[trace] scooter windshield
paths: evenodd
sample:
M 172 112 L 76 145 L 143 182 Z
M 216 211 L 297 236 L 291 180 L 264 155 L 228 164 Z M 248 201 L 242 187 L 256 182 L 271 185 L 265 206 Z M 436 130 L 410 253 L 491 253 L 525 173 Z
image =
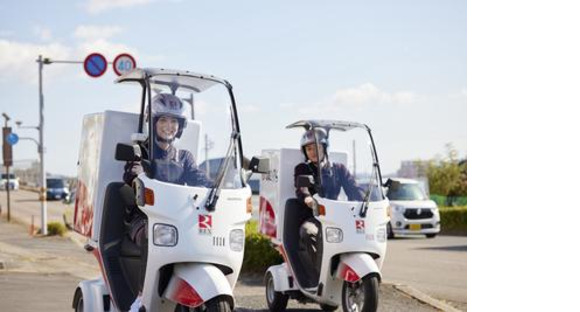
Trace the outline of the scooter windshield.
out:
M 327 145 L 321 139 L 319 153 L 322 160 L 320 168 L 320 182 L 321 188 L 320 193 L 321 197 L 333 200 L 346 201 L 383 201 L 383 196 L 380 185 L 379 170 L 371 140 L 366 129 L 361 127 L 356 127 L 345 131 L 329 128 L 325 129 L 327 136 Z
M 220 84 L 216 85 L 202 92 L 197 92 L 174 85 L 166 87 L 153 84 L 151 99 L 151 115 L 146 126 L 150 129 L 152 141 L 151 153 L 153 178 L 165 182 L 182 185 L 199 187 L 242 188 L 240 149 L 235 131 L 234 116 L 231 110 L 230 98 L 226 88 Z

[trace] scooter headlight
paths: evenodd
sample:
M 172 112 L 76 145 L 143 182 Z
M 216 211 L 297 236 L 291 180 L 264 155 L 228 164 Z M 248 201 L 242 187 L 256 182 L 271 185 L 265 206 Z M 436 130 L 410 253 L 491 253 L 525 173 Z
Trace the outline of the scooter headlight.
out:
M 378 229 L 376 235 L 378 243 L 379 242 L 385 242 L 387 238 L 386 233 L 386 229 L 383 227 L 382 227 Z
M 178 234 L 177 230 L 174 226 L 165 224 L 154 224 L 153 231 L 153 241 L 154 245 L 161 246 L 176 246 L 178 239 Z
M 342 242 L 343 238 L 343 233 L 341 229 L 335 228 L 330 228 L 330 227 L 326 229 L 326 238 L 327 242 L 332 243 L 338 243 Z
M 231 231 L 230 232 L 230 241 L 229 239 L 230 245 L 230 249 L 238 252 L 243 250 L 244 246 L 244 242 L 245 238 L 244 234 L 244 230 L 240 229 L 235 229 Z

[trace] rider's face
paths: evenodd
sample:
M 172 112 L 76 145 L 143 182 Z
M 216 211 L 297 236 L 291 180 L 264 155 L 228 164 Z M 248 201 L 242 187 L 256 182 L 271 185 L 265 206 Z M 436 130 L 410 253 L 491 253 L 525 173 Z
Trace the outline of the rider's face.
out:
M 166 140 L 170 140 L 174 138 L 179 128 L 179 124 L 177 118 L 167 116 L 163 116 L 158 119 L 156 126 L 156 135 Z
M 318 163 L 318 159 L 315 146 L 317 145 L 314 143 L 311 144 L 307 145 L 306 144 L 305 149 L 306 153 L 308 158 L 311 162 Z M 318 153 L 322 158 L 324 154 L 324 151 L 322 145 L 318 145 Z

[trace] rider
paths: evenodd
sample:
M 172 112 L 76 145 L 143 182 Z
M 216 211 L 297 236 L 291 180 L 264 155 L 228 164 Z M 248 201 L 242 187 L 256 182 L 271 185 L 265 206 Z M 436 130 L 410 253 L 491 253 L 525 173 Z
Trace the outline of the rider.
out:
M 296 193 L 297 199 L 313 210 L 318 206 L 312 195 L 318 193 L 322 197 L 333 200 L 336 200 L 342 188 L 350 201 L 362 201 L 363 197 L 354 177 L 348 170 L 345 165 L 340 163 L 330 162 L 328 158 L 328 139 L 327 132 L 322 129 L 318 128 L 305 131 L 300 142 L 301 148 L 305 158 L 305 162 L 298 164 L 294 170 Z M 300 256 L 306 267 L 312 268 L 316 271 L 310 273 L 318 275 L 317 246 L 319 238 L 319 223 L 313 216 L 302 223 L 300 230 Z M 312 187 L 298 187 L 298 177 L 302 175 L 312 175 L 317 184 Z M 322 174 L 322 187 L 318 184 L 319 166 Z
M 153 158 L 152 169 L 154 178 L 161 181 L 183 185 L 211 187 L 212 182 L 207 179 L 204 171 L 199 169 L 191 152 L 184 149 L 178 149 L 174 144 L 175 140 L 180 138 L 187 123 L 187 119 L 183 103 L 177 96 L 170 94 L 159 94 L 152 99 L 151 109 L 153 128 Z M 138 246 L 142 253 L 146 253 L 147 239 L 147 219 L 142 211 L 134 207 L 128 207 L 127 216 L 127 222 L 129 226 L 128 234 L 131 241 Z M 125 183 L 131 185 L 134 178 L 144 170 L 140 162 L 128 162 L 125 166 L 125 172 L 123 176 Z M 150 140 L 148 140 L 142 150 L 147 151 Z M 141 269 L 145 268 L 144 262 Z

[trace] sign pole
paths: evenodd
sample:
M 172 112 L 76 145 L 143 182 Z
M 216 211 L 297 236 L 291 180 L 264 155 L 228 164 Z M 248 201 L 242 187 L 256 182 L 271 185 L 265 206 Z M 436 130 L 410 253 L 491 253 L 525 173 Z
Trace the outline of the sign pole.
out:
M 44 101 L 42 83 L 42 78 L 43 60 L 42 55 L 39 55 L 38 61 L 39 67 L 39 111 L 40 115 L 39 130 L 39 149 L 41 177 L 40 185 L 41 217 L 41 235 L 47 235 L 47 214 L 46 191 L 46 175 L 44 163 L 44 141 L 43 137 L 44 121 Z
M 11 130 L 8 126 L 8 122 L 10 118 L 7 114 L 3 113 L 3 116 L 5 120 L 5 126 L 3 130 L 3 161 L 5 166 L 6 172 L 6 183 L 5 183 L 7 198 L 7 221 L 9 222 L 11 221 L 10 206 L 10 167 L 12 164 L 12 150 L 11 146 L 7 142 L 7 137 Z

